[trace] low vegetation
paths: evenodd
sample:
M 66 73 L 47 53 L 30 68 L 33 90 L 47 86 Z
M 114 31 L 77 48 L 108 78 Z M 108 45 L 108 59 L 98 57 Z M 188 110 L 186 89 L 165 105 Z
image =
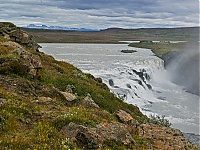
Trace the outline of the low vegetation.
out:
M 149 119 L 150 117 L 150 123 L 161 125 L 166 127 L 170 127 L 172 124 L 168 121 L 170 120 L 165 119 L 165 116 L 154 115 L 150 115 Z
M 65 62 L 55 60 L 54 58 L 36 50 L 24 48 L 18 55 L 15 51 L 17 48 L 10 45 L 3 42 L 10 39 L 5 39 L 5 35 L 0 34 L 0 118 L 0 149 L 22 150 L 33 149 L 56 149 L 60 150 L 79 149 L 87 149 L 78 142 L 72 140 L 66 137 L 65 133 L 62 131 L 63 127 L 72 122 L 89 128 L 95 127 L 100 123 L 105 123 L 106 127 L 112 122 L 118 123 L 121 122 L 114 112 L 119 110 L 123 110 L 130 114 L 127 119 L 135 120 L 137 126 L 143 123 L 151 122 L 148 118 L 142 114 L 136 106 L 125 103 L 112 93 L 109 90 L 107 86 L 103 83 L 101 79 L 95 78 L 92 75 L 83 73 L 82 71 L 72 65 Z M 136 143 L 132 145 L 127 145 L 111 140 L 107 140 L 103 142 L 103 149 L 137 149 L 139 150 L 151 148 L 151 142 L 149 139 L 138 136 L 134 130 L 129 132 Z M 73 89 L 73 93 L 76 97 L 76 100 L 72 101 L 67 101 L 65 96 L 62 94 L 70 84 Z M 100 108 L 90 107 L 81 103 L 81 100 L 86 97 L 89 93 L 94 101 Z M 35 65 L 40 66 L 36 68 L 36 73 L 34 73 L 33 68 L 27 65 L 35 63 L 34 57 L 37 61 Z M 86 145 L 92 149 L 96 149 L 96 146 L 92 141 Z M 9 29 L 15 27 L 13 24 L 6 23 L 6 27 L 8 25 Z M 158 118 L 158 122 L 166 124 L 165 120 Z M 41 64 L 37 64 L 40 59 Z
M 43 53 L 28 49 L 27 50 L 28 52 L 38 56 L 41 60 L 42 65 L 42 69 L 39 69 L 35 77 L 29 76 L 27 69 L 20 64 L 23 59 L 14 53 L 15 48 L 11 46 L 1 43 L 0 46 L 0 107 L 0 149 L 61 149 L 80 149 L 78 144 L 68 141 L 65 136 L 61 131 L 62 127 L 72 122 L 89 127 L 93 127 L 102 122 L 118 122 L 118 120 L 114 114 L 114 112 L 120 109 L 123 109 L 131 114 L 141 123 L 146 120 L 146 116 L 142 115 L 138 108 L 132 105 L 127 104 L 123 102 L 110 92 L 107 86 L 99 79 L 94 78 L 92 75 L 84 73 L 72 65 L 61 61 L 56 61 L 54 58 Z M 69 103 L 59 91 L 65 91 L 67 85 L 73 85 L 75 88 L 75 94 L 78 99 L 74 102 Z M 89 92 L 97 105 L 102 109 L 90 108 L 80 104 L 80 100 L 84 98 Z M 107 148 L 111 147 L 117 143 L 109 142 Z M 0 35 L 1 42 L 5 41 L 4 37 Z
M 190 41 L 194 39 L 198 39 L 199 37 L 199 28 L 197 27 L 188 27 L 184 28 L 149 28 L 133 29 L 111 28 L 99 31 L 87 32 L 73 31 L 53 30 L 37 29 L 21 28 L 24 30 L 30 33 L 34 36 L 35 41 L 41 43 L 121 43 L 118 41 L 127 41 L 150 40 L 161 41 L 159 40 L 166 41 L 173 41 L 188 40 Z
M 141 48 L 144 48 L 151 49 L 153 53 L 157 54 L 155 55 L 161 58 L 164 58 L 164 56 L 172 51 L 176 51 L 184 47 L 184 43 L 178 43 L 162 42 L 154 42 L 150 41 L 152 42 L 145 42 L 133 43 L 129 44 L 129 46 Z

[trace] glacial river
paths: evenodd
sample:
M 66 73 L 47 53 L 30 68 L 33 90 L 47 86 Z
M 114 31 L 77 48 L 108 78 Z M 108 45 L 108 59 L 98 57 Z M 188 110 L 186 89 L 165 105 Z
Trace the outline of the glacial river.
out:
M 39 50 L 51 55 L 56 59 L 68 62 L 76 66 L 84 72 L 89 73 L 97 77 L 102 78 L 103 82 L 107 84 L 111 91 L 123 98 L 125 102 L 138 106 L 142 113 L 148 116 L 151 114 L 158 115 L 165 115 L 166 119 L 170 120 L 173 128 L 177 128 L 186 133 L 194 133 L 199 135 L 199 97 L 184 91 L 182 87 L 172 83 L 170 77 L 173 72 L 168 72 L 164 69 L 164 65 L 163 61 L 154 55 L 149 49 L 145 49 L 129 47 L 127 44 L 72 44 L 66 43 L 62 44 L 58 43 L 41 43 L 42 48 Z M 135 50 L 138 52 L 132 53 L 122 53 L 121 50 Z

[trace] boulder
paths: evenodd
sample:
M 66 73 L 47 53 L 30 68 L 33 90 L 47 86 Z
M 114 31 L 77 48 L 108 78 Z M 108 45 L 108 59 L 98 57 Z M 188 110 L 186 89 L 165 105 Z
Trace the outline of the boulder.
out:
M 138 51 L 135 50 L 121 50 L 122 53 L 134 53 Z
M 88 93 L 86 97 L 82 100 L 82 103 L 89 107 L 96 108 L 100 108 L 94 101 L 89 93 Z
M 12 53 L 14 53 L 20 56 L 20 61 L 21 65 L 25 67 L 26 68 L 27 68 L 29 75 L 32 75 L 30 76 L 34 77 L 36 76 L 39 69 L 42 69 L 42 66 L 40 57 L 37 55 L 35 55 L 26 51 L 23 49 L 18 48 Z
M 67 101 L 71 102 L 78 99 L 76 97 L 74 94 L 67 92 L 61 92 L 61 94 L 65 97 Z
M 114 81 L 111 79 L 109 79 L 109 84 L 110 86 L 114 86 Z
M 16 29 L 10 32 L 10 38 L 12 41 L 20 43 L 23 37 L 23 32 L 18 28 L 16 28 Z
M 124 124 L 116 122 L 111 122 L 113 123 L 101 123 L 96 126 L 96 130 L 99 135 L 105 139 L 103 140 L 111 140 L 121 143 L 125 145 L 130 145 L 135 144 L 135 142 L 130 133 L 127 126 Z
M 89 128 L 82 125 L 80 125 L 76 124 L 72 122 L 66 126 L 62 128 L 62 132 L 67 136 L 65 137 L 71 141 L 76 141 L 77 145 L 82 147 L 86 149 L 96 149 L 102 146 L 102 142 L 103 142 L 101 137 L 96 132 L 96 128 Z
M 125 145 L 132 145 L 136 143 L 127 129 L 126 125 L 119 123 L 115 122 L 111 123 L 101 123 L 99 124 L 95 127 L 91 128 L 76 124 L 71 122 L 66 126 L 62 128 L 62 131 L 66 136 L 68 138 L 72 141 L 76 141 L 77 145 L 83 147 L 86 149 L 103 149 L 104 142 L 109 140 L 112 141 L 118 142 Z
M 131 124 L 138 125 L 139 124 L 137 120 L 133 119 L 131 115 L 125 111 L 123 110 L 119 110 L 116 112 L 115 113 L 121 122 L 125 123 L 126 124 Z
M 67 85 L 66 88 L 65 92 L 66 90 L 66 92 L 75 94 L 76 90 L 75 86 L 73 85 Z

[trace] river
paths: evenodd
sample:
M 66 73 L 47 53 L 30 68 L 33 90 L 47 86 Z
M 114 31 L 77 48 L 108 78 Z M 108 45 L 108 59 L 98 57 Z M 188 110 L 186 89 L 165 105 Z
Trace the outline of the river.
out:
M 183 87 L 177 85 L 171 82 L 171 78 L 170 77 L 173 72 L 168 72 L 164 69 L 164 65 L 163 61 L 154 55 L 149 49 L 145 49 L 130 47 L 126 44 L 77 44 L 63 43 L 65 44 L 57 43 L 41 43 L 42 48 L 39 50 L 51 55 L 56 59 L 68 62 L 76 66 L 84 72 L 89 73 L 97 77 L 102 78 L 103 82 L 107 84 L 111 91 L 122 98 L 126 102 L 138 106 L 142 113 L 148 116 L 151 114 L 156 115 L 165 115 L 168 120 L 172 123 L 172 127 L 180 129 L 182 132 L 198 134 L 199 136 L 199 96 L 186 92 Z M 133 50 L 138 51 L 133 53 L 122 53 L 121 50 Z

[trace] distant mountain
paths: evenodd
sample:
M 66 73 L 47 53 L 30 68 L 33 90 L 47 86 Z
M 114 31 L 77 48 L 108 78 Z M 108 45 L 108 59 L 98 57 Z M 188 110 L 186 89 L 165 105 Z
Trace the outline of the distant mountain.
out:
M 54 26 L 40 25 L 30 24 L 26 26 L 23 28 L 27 28 L 42 29 L 57 30 L 63 30 L 78 31 L 100 31 L 96 29 L 81 28 L 71 28 L 59 26 Z

